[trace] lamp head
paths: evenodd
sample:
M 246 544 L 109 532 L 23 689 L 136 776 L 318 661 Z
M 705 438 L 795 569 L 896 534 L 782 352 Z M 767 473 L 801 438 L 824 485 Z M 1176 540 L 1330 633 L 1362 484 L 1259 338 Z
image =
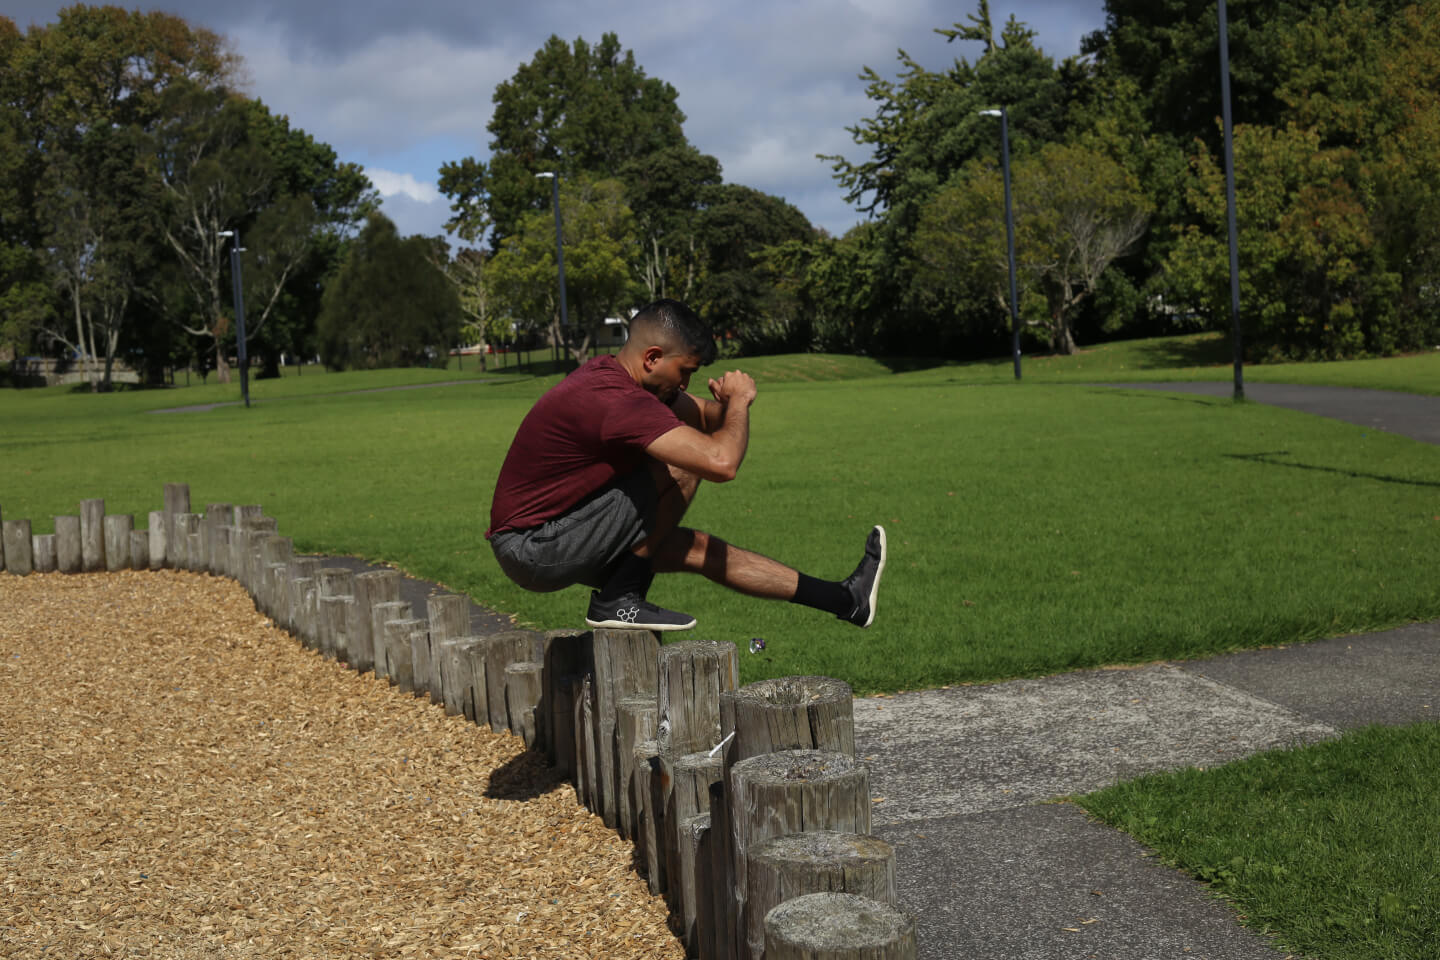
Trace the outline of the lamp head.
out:
M 978 115 L 990 117 L 1002 117 L 1002 110 L 996 109 L 989 109 L 987 110 L 978 111 Z
M 217 236 L 224 238 L 232 237 L 234 234 L 234 232 L 230 230 L 226 230 L 218 233 Z
M 542 179 L 553 179 L 557 175 L 553 172 L 543 172 L 535 174 L 535 178 Z

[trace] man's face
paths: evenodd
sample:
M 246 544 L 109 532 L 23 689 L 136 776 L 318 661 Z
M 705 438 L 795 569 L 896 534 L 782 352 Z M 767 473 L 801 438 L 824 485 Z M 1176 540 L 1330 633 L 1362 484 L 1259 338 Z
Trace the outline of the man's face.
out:
M 671 353 L 663 355 L 650 366 L 649 379 L 645 387 L 662 401 L 668 404 L 673 401 L 679 392 L 687 389 L 691 377 L 701 366 L 699 358 L 692 354 Z

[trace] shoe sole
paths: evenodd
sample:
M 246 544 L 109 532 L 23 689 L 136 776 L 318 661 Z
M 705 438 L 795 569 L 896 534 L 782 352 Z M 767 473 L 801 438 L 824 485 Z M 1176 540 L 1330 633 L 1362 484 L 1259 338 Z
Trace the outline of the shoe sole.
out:
M 883 527 L 878 525 L 874 528 L 879 532 L 880 557 L 867 601 L 868 605 L 868 616 L 864 623 L 859 625 L 863 629 L 869 628 L 873 622 L 875 616 L 879 585 L 885 568 L 887 555 L 887 544 L 886 535 Z
M 597 629 L 630 629 L 660 632 L 690 630 L 696 626 L 696 621 L 692 619 L 687 624 L 653 624 L 629 622 L 616 620 L 595 621 L 587 617 L 585 622 L 589 627 Z

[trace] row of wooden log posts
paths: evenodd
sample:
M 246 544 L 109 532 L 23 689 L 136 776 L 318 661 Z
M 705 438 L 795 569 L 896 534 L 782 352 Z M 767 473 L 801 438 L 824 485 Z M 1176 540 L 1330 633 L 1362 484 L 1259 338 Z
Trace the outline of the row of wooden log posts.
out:
M 733 642 L 686 641 L 661 645 L 653 632 L 633 630 L 513 632 L 471 637 L 468 597 L 430 596 L 424 618 L 399 599 L 400 573 L 390 569 L 355 574 L 300 555 L 257 505 L 209 504 L 203 514 L 191 512 L 188 484 L 165 484 L 163 510 L 150 512 L 148 531 L 135 531 L 131 515 L 105 515 L 104 500 L 83 500 L 79 516 L 55 517 L 55 534 L 32 537 L 29 520 L 3 521 L 3 568 L 11 573 L 176 568 L 232 577 L 251 593 L 258 608 L 317 652 L 444 706 L 445 712 L 515 734 L 572 780 L 579 800 L 632 843 L 652 893 L 665 894 L 688 955 L 706 960 L 829 958 L 896 960 L 915 957 L 914 921 L 896 909 L 894 853 L 887 843 L 871 835 L 869 771 L 854 758 L 852 695 L 847 683 L 823 677 L 790 677 L 738 686 L 738 653 Z

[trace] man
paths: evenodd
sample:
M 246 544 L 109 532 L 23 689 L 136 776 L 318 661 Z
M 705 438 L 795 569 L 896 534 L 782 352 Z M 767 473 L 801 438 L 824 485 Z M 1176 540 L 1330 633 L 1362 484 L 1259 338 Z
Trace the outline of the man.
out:
M 679 524 L 702 479 L 722 483 L 734 479 L 749 445 L 749 410 L 758 392 L 752 377 L 736 370 L 708 382 L 713 401 L 686 393 L 692 374 L 715 359 L 715 342 L 709 327 L 684 304 L 664 298 L 641 309 L 631 320 L 628 340 L 617 355 L 592 359 L 545 394 L 522 422 L 498 477 L 487 535 L 502 570 L 519 585 L 533 591 L 554 591 L 579 582 L 594 588 L 585 620 L 592 627 L 686 630 L 694 626 L 694 618 L 650 604 L 645 598 L 655 572 L 691 572 L 751 596 L 786 600 L 829 612 L 862 628 L 872 624 L 886 551 L 884 529 L 874 526 L 857 569 L 842 582 L 812 578 L 776 561 Z

